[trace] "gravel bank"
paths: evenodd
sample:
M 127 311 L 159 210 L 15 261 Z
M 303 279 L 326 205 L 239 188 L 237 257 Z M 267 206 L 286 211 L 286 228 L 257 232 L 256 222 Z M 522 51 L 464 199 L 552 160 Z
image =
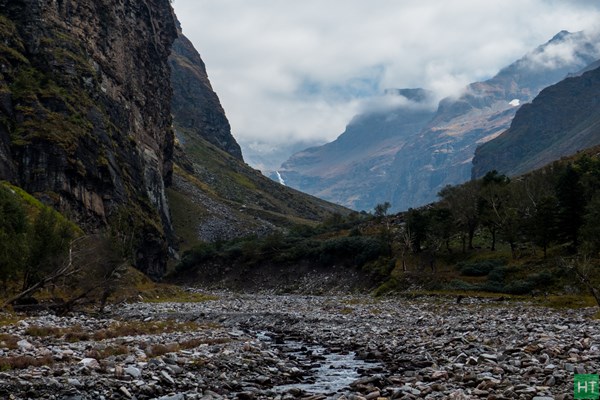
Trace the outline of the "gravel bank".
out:
M 352 400 L 399 399 L 569 399 L 573 397 L 573 374 L 578 373 L 598 373 L 600 369 L 600 323 L 590 319 L 593 309 L 555 311 L 523 303 L 508 303 L 466 298 L 459 305 L 452 299 L 435 298 L 374 300 L 368 297 L 336 297 L 241 295 L 221 293 L 218 300 L 201 303 L 124 304 L 113 308 L 108 316 L 76 315 L 61 317 L 46 314 L 26 318 L 0 329 L 0 396 L 11 399 L 150 399 L 173 400 L 202 399 L 311 399 L 335 398 Z M 5 365 L 9 363 L 40 364 L 23 369 L 10 369 Z M 340 376 L 341 385 L 329 384 L 330 376 Z

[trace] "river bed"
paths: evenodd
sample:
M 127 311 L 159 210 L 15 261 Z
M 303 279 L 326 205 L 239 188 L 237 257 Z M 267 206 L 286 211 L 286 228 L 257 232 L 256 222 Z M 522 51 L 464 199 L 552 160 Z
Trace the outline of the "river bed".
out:
M 47 314 L 23 317 L 18 321 L 0 326 L 0 362 L 31 362 L 27 368 L 0 368 L 0 399 L 150 399 L 171 400 L 274 399 L 278 400 L 331 398 L 343 400 L 406 399 L 513 399 L 540 400 L 572 398 L 574 374 L 600 372 L 600 324 L 591 318 L 596 309 L 554 310 L 523 302 L 496 302 L 484 299 L 466 298 L 458 305 L 453 298 L 387 299 L 350 296 L 279 296 L 218 293 L 218 300 L 201 303 L 123 304 L 112 308 L 109 315 L 75 314 L 63 317 Z M 111 329 L 120 333 L 113 335 L 97 335 Z M 141 331 L 118 329 L 131 326 L 140 327 Z

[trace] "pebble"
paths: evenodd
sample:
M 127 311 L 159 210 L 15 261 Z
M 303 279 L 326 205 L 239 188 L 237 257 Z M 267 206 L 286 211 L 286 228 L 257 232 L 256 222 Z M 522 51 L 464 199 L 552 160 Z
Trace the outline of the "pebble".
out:
M 132 366 L 129 366 L 123 370 L 124 373 L 134 378 L 135 379 L 140 378 L 142 374 L 140 370 L 140 369 L 137 368 Z
M 79 363 L 83 366 L 87 368 L 94 369 L 100 369 L 100 365 L 98 361 L 96 359 L 92 358 L 83 358 Z

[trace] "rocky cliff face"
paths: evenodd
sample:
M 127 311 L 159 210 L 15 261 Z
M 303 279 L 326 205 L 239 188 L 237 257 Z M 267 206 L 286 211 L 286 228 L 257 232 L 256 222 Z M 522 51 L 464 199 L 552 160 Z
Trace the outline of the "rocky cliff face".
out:
M 169 60 L 171 68 L 171 80 L 174 94 L 172 101 L 172 111 L 174 118 L 174 124 L 177 131 L 185 131 L 189 134 L 199 136 L 238 159 L 243 161 L 241 148 L 232 135 L 230 126 L 220 102 L 209 81 L 205 66 L 199 54 L 190 41 L 184 36 L 179 26 L 178 36 L 173 45 L 172 52 Z
M 168 249 L 166 240 L 172 230 L 164 188 L 170 182 L 172 171 L 173 133 L 171 127 L 169 68 L 167 62 L 171 44 L 178 34 L 169 0 L 0 0 L 0 178 L 9 180 L 75 218 L 89 230 L 111 223 L 118 224 L 130 234 L 136 248 L 134 260 L 138 269 L 157 279 L 164 272 Z
M 597 68 L 577 76 L 566 79 L 545 89 L 529 104 L 524 105 L 517 113 L 509 129 L 495 139 L 484 144 L 477 149 L 473 162 L 473 178 L 480 178 L 492 169 L 511 176 L 526 173 L 565 156 L 569 156 L 580 150 L 600 144 L 600 66 L 597 62 L 592 65 Z

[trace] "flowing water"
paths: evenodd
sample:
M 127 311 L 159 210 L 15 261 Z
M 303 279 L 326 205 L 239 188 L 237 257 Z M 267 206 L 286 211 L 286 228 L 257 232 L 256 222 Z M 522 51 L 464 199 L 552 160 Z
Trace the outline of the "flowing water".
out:
M 309 344 L 288 339 L 281 344 L 276 344 L 268 334 L 263 332 L 258 335 L 259 340 L 271 342 L 272 347 L 277 347 L 291 358 L 293 358 L 303 366 L 303 372 L 306 374 L 299 383 L 275 386 L 273 390 L 278 393 L 284 393 L 295 388 L 307 393 L 332 395 L 349 388 L 350 384 L 362 376 L 360 371 L 374 370 L 381 367 L 379 363 L 367 362 L 357 358 L 355 352 L 332 352 L 317 344 Z

